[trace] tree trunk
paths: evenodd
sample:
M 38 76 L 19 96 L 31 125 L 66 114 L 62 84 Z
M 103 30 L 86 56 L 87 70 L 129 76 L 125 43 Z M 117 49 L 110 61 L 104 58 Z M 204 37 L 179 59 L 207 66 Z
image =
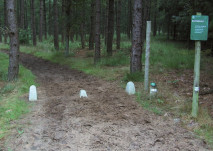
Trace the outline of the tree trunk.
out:
M 157 0 L 154 0 L 154 24 L 153 31 L 153 35 L 155 38 L 157 31 Z
M 112 56 L 112 50 L 113 38 L 114 22 L 114 0 L 109 0 L 109 4 L 108 17 L 108 29 L 107 44 L 107 52 L 108 56 Z
M 46 0 L 43 0 L 43 4 L 44 10 L 43 12 L 44 16 L 43 15 L 44 19 L 44 33 L 46 41 L 47 39 L 47 26 L 46 13 Z
M 39 41 L 42 42 L 43 34 L 43 0 L 40 0 L 40 22 L 39 35 Z
M 25 24 L 24 23 L 24 17 L 25 19 L 24 15 L 25 17 L 24 13 L 25 9 L 24 8 L 24 0 L 20 0 L 20 8 L 21 16 L 20 20 L 21 18 L 20 23 L 20 28 L 23 29 L 24 29 Z
M 127 31 L 127 35 L 129 39 L 131 39 L 132 29 L 132 0 L 128 0 L 128 18 Z
M 168 15 L 167 22 L 167 38 L 169 41 L 170 37 L 170 15 Z
M 174 21 L 173 32 L 173 40 L 177 39 L 176 38 L 176 23 Z
M 48 14 L 49 12 L 48 19 L 48 35 L 52 35 L 52 27 L 51 29 L 52 25 L 52 12 L 51 14 L 52 10 L 52 6 L 51 8 L 52 4 L 51 6 L 51 0 L 49 0 L 49 7 Z
M 95 26 L 96 24 L 95 29 L 96 34 L 95 37 L 95 51 L 94 60 L 94 64 L 97 64 L 100 60 L 100 56 L 101 58 L 100 53 L 100 44 L 101 46 L 100 41 L 100 28 L 101 22 L 100 24 L 101 16 L 101 9 L 100 11 L 101 5 L 101 0 L 96 0 L 96 19 Z
M 4 0 L 4 26 L 6 30 L 7 26 L 7 22 L 8 22 L 7 18 L 7 14 L 6 1 L 8 0 Z M 4 42 L 6 45 L 7 42 L 7 38 L 8 36 L 7 31 L 4 36 Z
M 141 30 L 142 34 L 142 48 L 144 46 L 144 42 L 146 38 L 146 23 L 149 19 L 150 21 L 150 12 L 149 14 L 150 10 L 149 12 L 150 5 L 149 7 L 150 2 L 146 0 L 141 0 L 143 1 L 142 14 L 142 32 Z
M 15 8 L 14 10 L 15 5 L 15 1 L 13 0 L 7 0 L 6 4 L 7 8 L 7 12 L 8 24 L 10 40 L 10 46 L 9 61 L 8 76 L 8 80 L 11 81 L 16 80 L 18 78 L 19 68 L 19 46 L 18 35 L 17 22 L 15 14 Z
M 35 5 L 34 0 L 31 0 L 31 25 L 32 35 L 33 45 L 36 46 L 36 33 L 35 18 L 35 6 L 34 8 Z
M 95 2 L 96 1 L 92 0 L 91 5 L 91 16 L 90 20 L 91 18 L 90 29 L 89 44 L 89 50 L 93 50 L 94 48 L 94 37 L 95 33 L 94 35 L 95 31 L 95 24 L 94 26 L 95 22 Z
M 107 45 L 107 41 L 108 37 L 107 39 L 108 35 L 108 14 L 109 6 L 109 2 L 110 1 L 106 0 L 106 8 L 104 9 L 106 9 L 105 13 L 106 11 L 106 20 L 105 33 L 105 45 Z
M 61 40 L 62 44 L 64 44 L 64 40 L 65 28 L 65 14 L 66 16 L 65 11 L 65 0 L 62 0 L 62 11 L 61 9 L 62 13 L 62 23 L 61 36 Z
M 58 33 L 58 4 L 57 6 L 58 0 L 54 0 L 54 46 L 57 51 L 59 50 L 59 46 Z
M 23 1 L 25 2 L 25 14 L 24 25 L 24 29 L 28 29 L 28 8 L 27 10 L 28 6 L 27 3 L 28 5 L 27 0 Z M 27 33 L 27 35 L 29 39 L 29 35 Z
M 120 33 L 121 35 L 120 31 L 120 27 L 121 15 L 121 0 L 118 0 L 118 1 L 117 5 L 118 3 L 117 8 L 117 16 L 116 23 L 117 27 L 116 31 L 117 37 L 116 44 L 117 42 L 117 49 L 120 49 L 120 38 L 121 40 Z
M 132 44 L 131 59 L 130 72 L 132 73 L 136 72 L 141 71 L 142 67 L 141 59 L 142 53 L 142 33 L 141 29 L 142 23 L 142 1 L 140 0 L 134 0 L 133 15 L 133 26 L 132 33 L 133 31 L 132 40 Z
M 69 44 L 70 30 L 70 22 L 69 22 L 71 10 L 71 1 L 69 0 L 65 0 L 66 8 L 65 7 L 66 19 L 66 35 L 65 39 L 66 37 L 65 41 L 66 39 L 65 55 L 66 56 L 70 55 L 69 54 Z
M 2 43 L 2 31 L 0 29 L 0 43 Z M 1 28 L 1 23 L 2 23 L 0 18 L 0 26 Z
M 81 41 L 82 49 L 86 48 L 85 47 L 85 37 L 84 33 L 86 32 L 84 32 L 85 28 L 84 30 L 85 26 L 85 0 L 83 0 L 82 9 L 82 13 L 81 11 L 82 15 L 81 26 L 81 34 L 80 32 L 81 37 Z

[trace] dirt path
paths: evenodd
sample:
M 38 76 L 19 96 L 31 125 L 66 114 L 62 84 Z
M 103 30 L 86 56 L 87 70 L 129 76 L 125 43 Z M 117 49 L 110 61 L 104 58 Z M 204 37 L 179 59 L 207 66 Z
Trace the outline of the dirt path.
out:
M 164 117 L 157 116 L 149 112 L 144 110 L 135 102 L 134 98 L 129 96 L 120 88 L 114 83 L 110 83 L 84 74 L 84 73 L 77 71 L 34 57 L 30 55 L 22 54 L 21 59 L 22 64 L 31 70 L 35 74 L 40 85 L 38 88 L 38 101 L 34 107 L 32 112 L 29 116 L 22 120 L 23 124 L 29 124 L 24 128 L 24 133 L 11 140 L 6 144 L 14 151 L 89 151 L 87 150 L 96 151 L 126 151 L 130 150 L 135 151 L 166 151 L 191 150 L 189 151 L 207 150 L 204 142 L 195 138 L 193 134 L 185 130 L 174 124 L 173 120 L 167 119 Z M 86 89 L 89 97 L 86 99 L 79 99 L 79 93 L 80 89 Z

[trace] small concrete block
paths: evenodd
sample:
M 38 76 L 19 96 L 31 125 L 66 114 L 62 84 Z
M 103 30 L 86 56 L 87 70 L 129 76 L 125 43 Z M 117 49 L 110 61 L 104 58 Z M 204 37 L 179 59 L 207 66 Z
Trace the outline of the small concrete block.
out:
M 29 101 L 37 101 L 37 93 L 36 86 L 32 85 L 31 87 L 30 85 L 29 96 Z
M 135 93 L 135 86 L 133 82 L 131 81 L 127 83 L 126 88 L 126 92 L 130 95 L 136 94 Z
M 80 98 L 84 97 L 82 98 L 86 97 L 87 98 L 88 97 L 86 91 L 84 90 L 80 90 Z

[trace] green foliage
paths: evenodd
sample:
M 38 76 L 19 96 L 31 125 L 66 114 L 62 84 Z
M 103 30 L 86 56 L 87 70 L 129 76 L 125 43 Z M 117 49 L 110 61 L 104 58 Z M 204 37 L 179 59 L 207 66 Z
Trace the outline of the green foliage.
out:
M 161 68 L 172 69 L 193 69 L 194 65 L 194 51 L 188 50 L 183 48 L 182 45 L 174 42 L 162 41 L 158 41 L 154 39 L 151 44 L 150 65 L 151 64 L 152 66 L 163 67 Z M 145 59 L 143 54 L 143 60 Z
M 133 73 L 125 73 L 127 74 L 123 77 L 123 81 L 127 82 L 130 81 L 139 82 L 143 82 L 143 79 L 144 77 L 142 72 L 137 72 Z
M 19 40 L 20 44 L 29 44 L 30 38 L 31 40 L 30 34 L 31 36 L 30 31 L 31 33 L 30 29 L 19 29 Z
M 142 94 L 141 92 L 138 92 L 136 93 L 137 101 L 138 102 L 146 109 L 158 115 L 162 115 L 163 113 L 160 108 L 155 105 L 154 105 L 152 101 L 147 99 L 145 99 L 141 96 L 146 96 L 146 94 Z
M 127 65 L 129 64 L 129 60 L 130 60 L 129 56 L 128 56 L 122 51 L 120 51 L 118 52 L 112 56 L 110 57 L 105 57 L 101 59 L 100 65 L 103 66 L 118 66 Z
M 0 90 L 0 94 L 3 94 L 10 93 L 15 89 L 15 85 L 11 83 L 7 83 L 9 84 L 5 84 L 7 85 L 5 86 L 1 89 Z
M 28 103 L 20 98 L 24 93 L 28 92 L 30 85 L 35 84 L 34 79 L 36 78 L 35 77 L 30 71 L 26 69 L 22 66 L 20 66 L 19 78 L 17 82 L 11 83 L 7 83 L 7 76 L 6 78 L 7 73 L 8 63 L 9 63 L 8 59 L 8 55 L 4 54 L 5 53 L 0 53 L 0 63 L 1 67 L 0 76 L 0 83 L 4 83 L 4 85 L 0 90 L 0 140 L 10 133 L 10 129 L 12 129 L 11 124 L 10 126 L 11 121 L 19 119 L 22 115 L 28 112 Z

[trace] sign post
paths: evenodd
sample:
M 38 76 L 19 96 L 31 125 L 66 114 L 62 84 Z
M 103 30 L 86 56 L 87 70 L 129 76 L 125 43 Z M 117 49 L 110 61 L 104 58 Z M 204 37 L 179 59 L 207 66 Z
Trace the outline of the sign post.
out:
M 150 43 L 151 27 L 151 21 L 147 21 L 146 37 L 146 48 L 145 63 L 145 67 L 144 82 L 144 88 L 146 92 L 148 92 L 149 84 L 149 65 L 150 49 Z
M 200 60 L 201 44 L 201 40 L 207 40 L 208 38 L 208 16 L 201 16 L 201 13 L 197 13 L 197 15 L 193 15 L 191 19 L 191 33 L 190 38 L 191 40 L 195 40 L 195 55 L 194 72 L 194 77 L 193 94 L 192 111 L 192 116 L 196 118 L 197 118 L 198 112 L 198 107 L 199 89 L 200 69 Z

